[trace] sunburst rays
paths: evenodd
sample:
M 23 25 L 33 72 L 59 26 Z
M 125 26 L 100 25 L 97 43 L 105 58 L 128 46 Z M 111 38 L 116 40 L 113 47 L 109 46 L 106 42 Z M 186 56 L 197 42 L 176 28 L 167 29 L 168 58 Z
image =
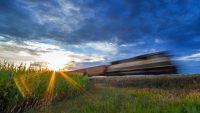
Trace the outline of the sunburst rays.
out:
M 22 95 L 24 97 L 29 96 L 27 95 L 31 94 L 31 90 L 26 81 L 26 78 L 23 76 L 18 78 L 15 77 L 14 80 L 16 85 L 18 89 Z
M 75 80 L 70 77 L 69 75 L 62 71 L 57 71 L 59 72 L 53 71 L 51 75 L 47 84 L 46 90 L 45 91 L 43 95 L 42 103 L 43 105 L 47 105 L 53 101 L 55 94 L 54 96 L 56 84 L 56 76 L 61 76 L 68 84 L 72 86 L 77 93 L 81 93 L 82 92 L 83 96 L 84 95 L 89 99 L 93 99 L 93 98 L 84 88 L 84 87 Z M 31 87 L 31 83 L 34 81 L 30 81 L 35 79 L 33 78 L 37 76 L 35 76 L 27 78 L 26 79 L 25 75 L 20 75 L 22 76 L 15 77 L 14 80 L 17 87 L 23 97 L 27 97 L 28 95 L 33 94 L 35 93 L 33 88 L 34 86 Z
M 79 82 L 77 82 L 71 78 L 71 77 L 64 73 L 65 72 L 60 71 L 61 76 L 68 82 L 72 85 L 74 85 L 72 86 L 78 90 L 76 91 L 82 92 L 82 93 L 87 99 L 91 100 L 95 100 L 95 98 L 89 93 L 79 84 L 77 83 Z
M 56 72 L 54 71 L 53 70 L 50 81 L 49 80 L 49 84 L 46 91 L 44 97 L 45 95 L 44 100 L 44 104 L 47 104 L 50 103 L 53 99 L 54 94 L 53 96 L 54 93 L 55 83 L 56 76 Z
M 20 79 L 14 78 L 15 83 L 18 89 L 24 98 L 27 94 L 26 93 L 26 92 L 21 84 L 21 83 Z
M 68 82 L 75 88 L 79 90 L 81 90 L 82 86 L 81 88 L 81 85 L 80 85 L 74 80 L 66 74 L 64 72 L 60 71 L 60 75 Z
M 28 85 L 24 76 L 23 78 L 22 76 L 21 81 L 24 87 L 28 94 L 31 94 L 31 89 Z

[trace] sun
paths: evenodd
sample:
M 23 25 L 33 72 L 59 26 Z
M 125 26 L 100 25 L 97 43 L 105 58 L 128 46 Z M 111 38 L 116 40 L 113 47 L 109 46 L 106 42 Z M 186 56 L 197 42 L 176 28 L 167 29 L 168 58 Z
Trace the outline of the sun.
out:
M 51 63 L 47 66 L 48 68 L 48 69 L 57 71 L 64 68 L 66 66 L 63 64 L 58 63 L 60 62 L 53 62 L 55 63 Z
M 48 69 L 57 71 L 65 68 L 67 63 L 71 60 L 68 56 L 69 55 L 64 54 L 66 53 L 58 52 L 50 52 L 52 53 L 43 54 L 41 58 L 42 58 L 42 60 L 48 63 L 47 67 Z

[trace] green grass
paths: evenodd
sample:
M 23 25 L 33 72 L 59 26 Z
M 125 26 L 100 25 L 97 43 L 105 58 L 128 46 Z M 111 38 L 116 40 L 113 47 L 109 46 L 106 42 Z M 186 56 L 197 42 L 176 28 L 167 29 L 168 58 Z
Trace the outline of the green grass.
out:
M 37 70 L 25 69 L 25 66 L 22 65 L 17 67 L 17 66 L 12 65 L 5 62 L 0 62 L 0 112 L 3 113 L 12 113 L 21 112 L 27 109 L 34 107 L 42 107 L 58 101 L 65 97 L 67 97 L 74 96 L 80 94 L 84 91 L 89 87 L 89 82 L 88 78 L 79 74 L 68 74 L 63 72 L 63 74 L 60 72 L 56 72 L 45 70 Z
M 100 84 L 96 84 L 98 85 L 94 85 L 93 89 L 90 90 L 87 95 L 81 95 L 77 97 L 71 98 L 66 99 L 61 102 L 55 104 L 43 109 L 38 110 L 34 109 L 26 113 L 199 113 L 200 111 L 200 91 L 198 90 L 176 90 L 174 89 L 170 90 L 166 90 L 155 88 L 143 88 L 139 89 L 131 88 L 126 88 L 102 85 Z
M 84 76 L 77 74 L 73 74 L 49 71 L 47 70 L 26 70 L 23 65 L 19 66 L 11 65 L 5 62 L 3 63 L 0 62 L 0 113 L 18 113 L 22 112 L 27 113 L 200 113 L 200 84 L 199 86 L 200 79 L 200 75 L 190 76 L 172 76 L 164 77 L 166 76 L 136 78 L 117 79 L 111 79 L 107 85 L 103 84 L 98 84 L 93 81 L 93 86 L 88 86 L 92 84 L 90 84 L 88 78 Z M 106 80 L 108 82 L 107 78 Z

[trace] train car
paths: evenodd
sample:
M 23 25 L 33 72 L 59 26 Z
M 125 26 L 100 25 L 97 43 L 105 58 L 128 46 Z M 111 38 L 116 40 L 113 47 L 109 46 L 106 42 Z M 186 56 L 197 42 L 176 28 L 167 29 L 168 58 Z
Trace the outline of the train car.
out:
M 89 67 L 87 68 L 70 71 L 73 73 L 73 72 L 78 73 L 80 73 L 84 75 L 93 76 L 99 76 L 97 75 L 101 76 L 99 75 L 104 75 L 107 70 L 107 67 L 109 66 L 105 65 L 101 65 L 99 66 Z
M 144 74 L 175 74 L 177 73 L 177 69 L 175 65 L 172 63 L 170 55 L 169 55 L 165 52 L 156 52 L 158 53 L 153 53 L 139 56 L 127 59 L 116 61 L 111 62 L 111 64 L 112 65 L 108 66 L 106 73 L 104 74 L 110 76 L 115 75 L 132 75 L 139 74 L 137 75 Z
M 111 62 L 111 64 L 109 65 L 104 65 L 92 67 L 76 70 L 72 71 L 74 72 L 81 73 L 85 75 L 92 76 L 104 75 L 105 76 L 114 76 L 133 75 L 137 75 L 160 74 L 176 74 L 177 72 L 177 70 L 176 65 L 173 64 L 171 60 L 171 56 L 169 55 L 165 52 L 156 52 L 158 53 L 154 53 L 138 56 L 131 58 L 115 61 Z

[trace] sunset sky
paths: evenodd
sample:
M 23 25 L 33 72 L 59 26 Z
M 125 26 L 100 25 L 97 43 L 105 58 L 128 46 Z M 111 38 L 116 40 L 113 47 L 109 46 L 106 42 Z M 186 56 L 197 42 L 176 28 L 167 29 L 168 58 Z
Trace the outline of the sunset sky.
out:
M 75 69 L 103 64 L 107 64 L 111 61 L 159 51 L 167 51 L 174 56 L 175 63 L 180 67 L 180 73 L 200 73 L 200 0 L 119 0 L 0 0 L 0 59 L 18 63 L 23 62 L 28 64 L 31 62 L 47 62 L 52 63 L 57 62 L 63 65 L 67 64 L 69 69 Z

